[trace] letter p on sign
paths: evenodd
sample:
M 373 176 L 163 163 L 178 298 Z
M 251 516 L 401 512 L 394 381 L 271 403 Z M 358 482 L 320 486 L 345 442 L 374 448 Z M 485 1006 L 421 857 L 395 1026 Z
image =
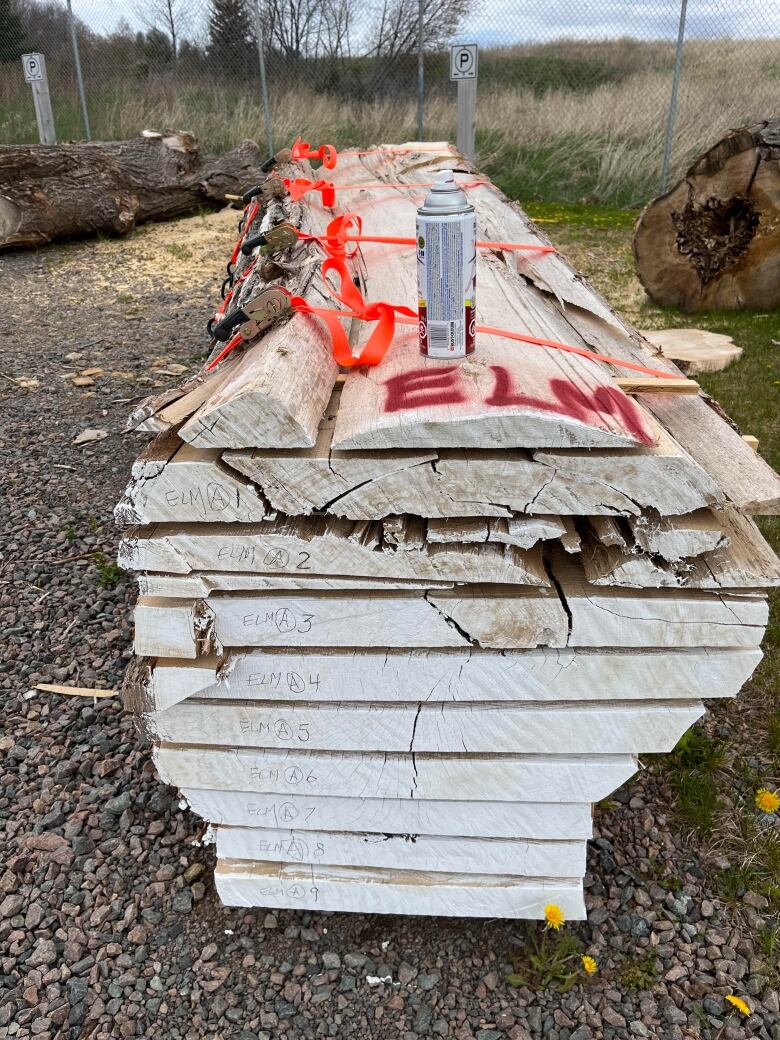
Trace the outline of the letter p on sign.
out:
M 456 44 L 450 46 L 450 80 L 455 81 L 477 79 L 478 49 L 478 44 Z

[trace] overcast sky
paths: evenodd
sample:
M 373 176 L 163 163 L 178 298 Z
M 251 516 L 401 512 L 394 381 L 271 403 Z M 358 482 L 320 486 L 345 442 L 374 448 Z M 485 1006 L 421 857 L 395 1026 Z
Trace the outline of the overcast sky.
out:
M 467 20 L 458 39 L 472 39 L 485 46 L 567 37 L 596 39 L 623 36 L 653 39 L 676 38 L 679 15 L 679 0 L 521 0 L 482 0 L 479 12 Z M 733 37 L 780 36 L 780 0 L 688 0 L 687 35 Z M 139 21 L 130 4 L 108 0 L 72 0 L 74 13 L 96 31 L 110 31 L 118 26 L 122 18 L 135 27 Z M 209 0 L 193 0 L 193 7 L 205 13 Z M 203 16 L 197 19 L 198 29 L 203 23 Z

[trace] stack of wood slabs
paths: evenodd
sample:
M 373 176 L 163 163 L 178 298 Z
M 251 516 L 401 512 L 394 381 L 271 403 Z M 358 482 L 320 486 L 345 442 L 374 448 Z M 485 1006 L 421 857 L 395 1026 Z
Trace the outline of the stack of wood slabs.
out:
M 157 435 L 140 457 L 116 517 L 125 529 L 119 560 L 137 573 L 136 644 L 125 697 L 154 743 L 157 769 L 216 830 L 218 892 L 227 904 L 351 911 L 539 918 L 550 902 L 575 919 L 585 915 L 582 884 L 592 805 L 633 776 L 641 753 L 668 752 L 703 711 L 703 698 L 734 697 L 758 663 L 767 616 L 765 589 L 780 580 L 778 563 L 750 516 L 780 511 L 780 481 L 707 397 L 656 393 L 627 397 L 616 383 L 620 368 L 483 334 L 475 355 L 458 364 L 422 360 L 413 328 L 400 326 L 384 363 L 339 375 L 322 322 L 296 312 L 219 366 L 137 409 L 132 423 Z M 478 259 L 479 321 L 676 373 L 559 255 L 487 251 Z M 417 152 L 339 157 L 337 210 L 359 212 L 366 234 L 410 235 L 420 191 L 396 186 L 347 191 L 349 183 L 425 181 L 449 165 L 474 180 L 473 168 L 449 150 Z M 415 303 L 415 248 L 364 244 L 349 265 L 367 300 Z M 230 304 L 241 304 L 273 279 L 323 306 L 332 305 L 317 244 L 309 241 L 255 266 Z M 470 190 L 482 239 L 547 243 L 521 211 L 488 182 Z M 333 216 L 312 192 L 299 203 L 273 197 L 249 234 L 283 218 L 317 235 Z M 372 328 L 356 321 L 349 332 L 357 350 Z M 311 176 L 305 166 L 281 166 L 280 176 Z

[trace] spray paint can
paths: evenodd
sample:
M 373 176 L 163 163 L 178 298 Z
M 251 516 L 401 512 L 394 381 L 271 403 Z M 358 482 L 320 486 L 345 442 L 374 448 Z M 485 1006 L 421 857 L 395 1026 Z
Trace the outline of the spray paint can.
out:
M 418 211 L 416 225 L 420 352 L 430 358 L 453 359 L 463 358 L 475 351 L 476 218 L 474 209 L 455 180 L 451 170 L 440 171 L 423 205 Z

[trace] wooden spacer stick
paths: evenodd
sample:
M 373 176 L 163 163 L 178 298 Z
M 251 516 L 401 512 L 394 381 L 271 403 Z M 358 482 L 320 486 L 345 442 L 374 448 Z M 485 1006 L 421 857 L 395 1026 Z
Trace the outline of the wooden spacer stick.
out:
M 665 379 L 660 378 L 630 377 L 615 378 L 614 383 L 627 394 L 656 393 L 698 394 L 700 387 L 696 381 L 682 377 Z
M 755 436 L 751 435 L 742 435 L 742 439 L 756 452 L 758 451 L 759 441 Z
M 57 684 L 37 683 L 34 689 L 44 692 L 56 693 L 71 696 L 104 698 L 117 696 L 117 691 L 98 689 L 93 689 L 78 687 L 71 687 Z

